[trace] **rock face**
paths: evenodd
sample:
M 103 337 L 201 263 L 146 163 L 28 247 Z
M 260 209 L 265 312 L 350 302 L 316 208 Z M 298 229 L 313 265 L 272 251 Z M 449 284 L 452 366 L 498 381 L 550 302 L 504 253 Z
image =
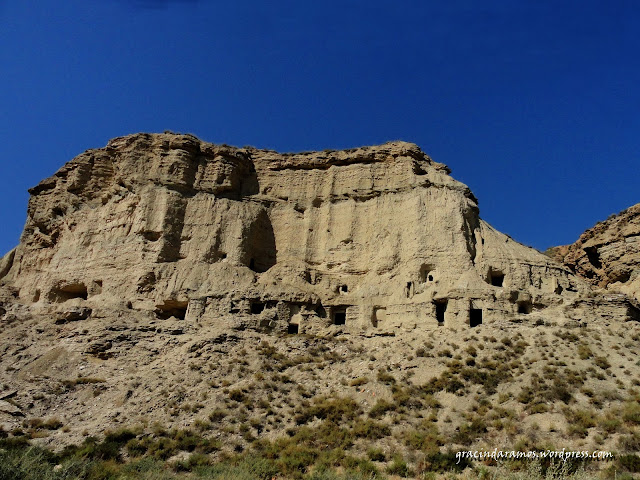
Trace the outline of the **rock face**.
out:
M 400 142 L 349 150 L 286 154 L 251 148 L 241 149 L 202 142 L 191 135 L 163 134 L 135 134 L 111 140 L 105 148 L 87 151 L 66 164 L 51 177 L 32 188 L 26 225 L 19 245 L 1 260 L 0 275 L 23 307 L 37 313 L 52 312 L 59 324 L 116 311 L 144 312 L 157 319 L 169 319 L 290 333 L 312 333 L 334 328 L 352 332 L 389 333 L 400 327 L 430 330 L 442 325 L 472 327 L 484 322 L 521 321 L 549 308 L 563 315 L 590 294 L 590 286 L 560 264 L 498 232 L 479 218 L 478 202 L 467 187 L 449 176 L 449 168 L 430 159 L 416 145 Z M 637 221 L 620 238 L 623 245 L 635 245 Z M 631 319 L 633 310 L 608 306 L 607 314 Z M 585 248 L 597 248 L 604 263 L 606 244 L 584 239 Z M 617 280 L 632 278 L 629 270 L 616 270 Z M 598 319 L 597 302 L 583 314 Z
M 574 272 L 595 286 L 628 294 L 640 301 L 640 203 L 631 207 L 585 231 L 574 244 L 553 248 L 552 253 L 556 259 L 564 263 Z

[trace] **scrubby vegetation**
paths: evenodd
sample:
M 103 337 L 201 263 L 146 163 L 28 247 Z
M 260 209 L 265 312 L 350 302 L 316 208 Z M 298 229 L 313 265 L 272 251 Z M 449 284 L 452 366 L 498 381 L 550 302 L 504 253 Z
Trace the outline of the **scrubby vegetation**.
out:
M 308 336 L 258 337 L 251 343 L 224 346 L 233 362 L 217 362 L 217 353 L 194 350 L 184 364 L 183 379 L 177 382 L 164 381 L 155 393 L 161 405 L 154 416 L 115 420 L 110 430 L 95 435 L 74 423 L 74 417 L 47 415 L 45 408 L 24 417 L 7 431 L 0 431 L 1 480 L 23 478 L 58 478 L 117 479 L 140 478 L 308 479 L 457 478 L 543 478 L 556 472 L 544 463 L 536 474 L 530 462 L 456 462 L 455 453 L 461 450 L 485 450 L 500 446 L 522 451 L 554 449 L 597 449 L 614 451 L 616 459 L 605 463 L 575 464 L 559 478 L 623 478 L 640 473 L 640 349 L 635 335 L 601 329 L 536 326 L 534 321 L 528 329 L 479 329 L 461 334 L 451 329 L 434 332 L 412 341 L 394 338 L 377 339 L 373 346 L 350 338 L 321 338 Z M 91 371 L 83 376 L 68 374 L 47 384 L 61 402 L 76 395 L 88 400 L 108 393 L 114 381 L 103 381 L 101 372 Z M 55 445 L 67 435 L 75 435 L 75 446 L 58 447 L 54 454 L 35 445 Z M 144 379 L 132 378 L 129 389 L 133 392 Z M 13 396 L 6 402 L 21 405 Z M 583 466 L 589 473 L 573 471 Z

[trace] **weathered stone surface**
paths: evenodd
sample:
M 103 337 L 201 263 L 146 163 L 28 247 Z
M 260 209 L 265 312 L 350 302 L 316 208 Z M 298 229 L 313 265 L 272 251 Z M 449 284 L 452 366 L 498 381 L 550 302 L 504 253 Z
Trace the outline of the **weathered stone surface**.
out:
M 76 321 L 83 320 L 89 317 L 92 313 L 92 309 L 87 307 L 70 307 L 69 309 L 64 311 L 59 314 L 56 320 L 55 324 L 60 324 L 72 321 Z
M 19 290 L 20 299 L 36 310 L 60 303 L 92 308 L 101 306 L 152 312 L 159 319 L 225 323 L 233 329 L 256 328 L 313 332 L 341 323 L 348 330 L 390 330 L 413 323 L 429 330 L 443 323 L 454 326 L 493 321 L 570 305 L 590 288 L 564 266 L 498 232 L 479 218 L 478 202 L 466 186 L 450 177 L 448 167 L 433 161 L 414 144 L 399 142 L 348 150 L 285 154 L 263 150 L 212 145 L 187 134 L 138 134 L 111 140 L 105 148 L 84 152 L 31 190 L 26 227 L 19 246 L 2 260 L 3 281 Z
M 0 413 L 5 413 L 14 416 L 23 416 L 22 412 L 19 408 L 12 404 L 6 401 L 2 400 L 0 400 Z
M 558 247 L 551 249 L 552 253 L 556 259 L 564 263 L 574 272 L 585 279 L 593 285 L 615 291 L 623 292 L 640 300 L 640 203 L 631 207 L 585 231 L 574 244 Z

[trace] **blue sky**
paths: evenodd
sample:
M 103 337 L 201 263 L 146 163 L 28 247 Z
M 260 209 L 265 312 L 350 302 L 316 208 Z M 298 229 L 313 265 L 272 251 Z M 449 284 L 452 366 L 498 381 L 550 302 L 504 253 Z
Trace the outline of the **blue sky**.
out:
M 104 146 L 110 138 L 136 132 L 186 131 L 208 141 L 289 151 L 353 147 L 400 139 L 416 143 L 435 160 L 449 165 L 455 178 L 469 185 L 480 201 L 481 217 L 523 243 L 539 248 L 573 242 L 584 229 L 639 201 L 638 175 L 640 155 L 640 5 L 636 1 L 464 0 L 430 1 L 284 1 L 130 0 L 0 1 L 0 216 L 3 226 L 0 236 L 0 254 L 16 245 L 26 217 L 27 189 L 55 172 L 65 162 L 86 149 Z

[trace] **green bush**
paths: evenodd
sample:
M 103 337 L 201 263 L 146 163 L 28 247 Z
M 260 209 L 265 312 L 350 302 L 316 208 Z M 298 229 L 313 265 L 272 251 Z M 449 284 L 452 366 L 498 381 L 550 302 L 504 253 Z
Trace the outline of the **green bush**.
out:
M 386 469 L 387 473 L 405 478 L 410 477 L 413 473 L 409 468 L 407 464 L 401 456 L 395 456 L 391 464 L 388 465 Z
M 617 460 L 620 466 L 625 470 L 634 473 L 640 472 L 640 456 L 633 454 L 621 455 Z
M 344 397 L 329 398 L 323 397 L 319 397 L 312 405 L 305 409 L 298 412 L 295 417 L 295 421 L 299 425 L 305 424 L 315 418 L 324 419 L 337 424 L 346 423 L 353 420 L 360 414 L 361 410 L 359 406 L 352 398 Z
M 390 428 L 386 425 L 382 423 L 367 419 L 356 423 L 353 428 L 354 435 L 358 438 L 366 438 L 372 440 L 377 440 L 389 436 L 391 433 Z
M 387 401 L 383 399 L 379 399 L 376 403 L 371 409 L 368 414 L 372 418 L 378 418 L 384 415 L 386 412 L 395 410 L 395 406 Z
M 376 461 L 381 462 L 386 461 L 386 456 L 382 450 L 383 449 L 377 448 L 371 448 L 367 451 L 367 455 L 371 461 Z

